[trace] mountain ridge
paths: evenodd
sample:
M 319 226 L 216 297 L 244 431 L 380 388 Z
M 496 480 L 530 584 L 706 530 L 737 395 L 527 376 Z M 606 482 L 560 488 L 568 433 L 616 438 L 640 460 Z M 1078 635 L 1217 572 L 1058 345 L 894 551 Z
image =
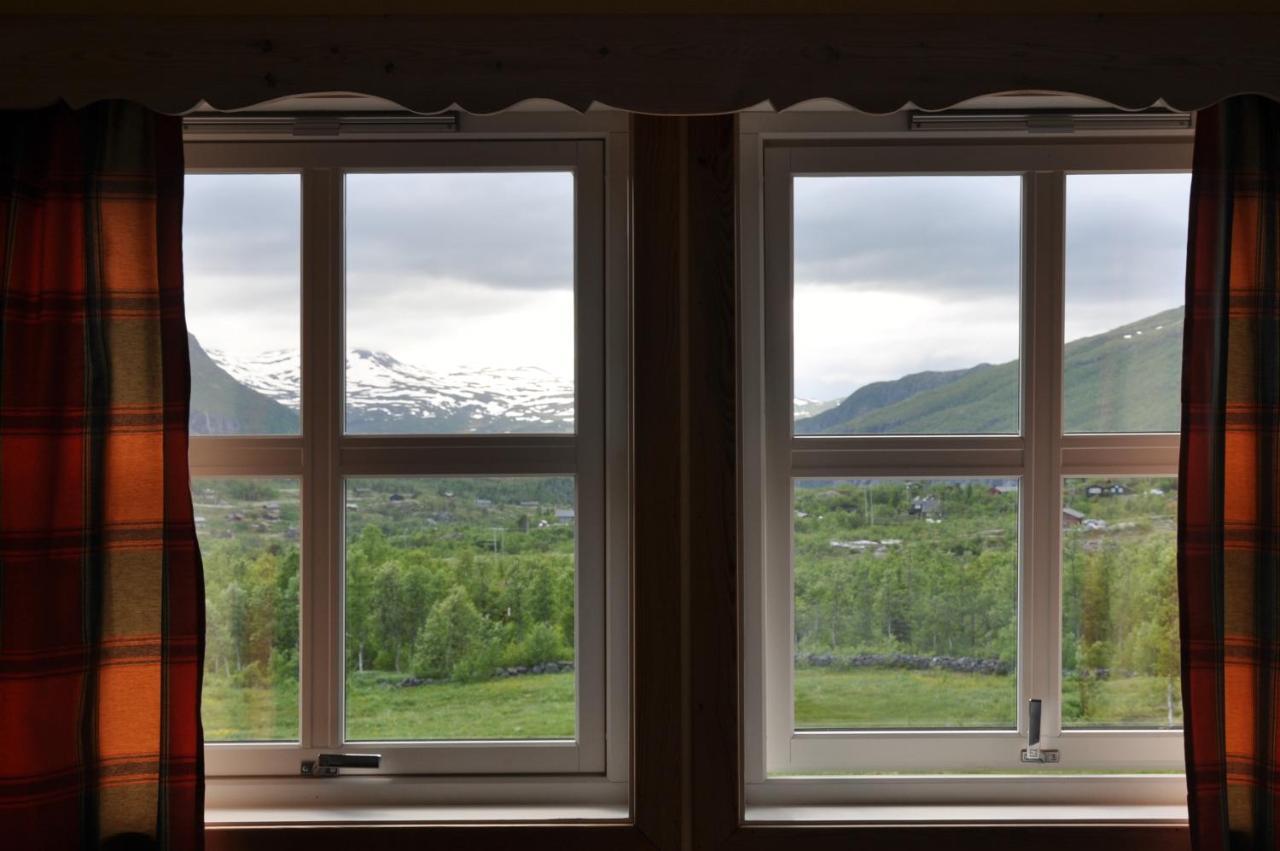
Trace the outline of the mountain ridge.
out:
M 369 434 L 421 433 L 559 433 L 573 432 L 575 411 L 574 384 L 536 367 L 507 368 L 495 367 L 433 371 L 402 362 L 389 353 L 359 347 L 347 353 L 345 380 L 347 389 L 345 424 L 348 433 Z M 205 353 L 191 336 L 193 367 L 202 355 L 209 362 L 199 372 L 217 383 L 225 376 L 245 389 L 291 411 L 296 419 L 300 403 L 300 359 L 297 350 L 280 349 L 262 352 L 249 358 L 235 359 L 214 348 Z M 215 426 L 222 419 L 235 420 L 218 412 L 201 412 Z M 296 425 L 287 431 L 242 431 L 237 433 L 297 433 Z M 193 411 L 196 407 L 198 392 L 193 392 Z
M 348 353 L 346 427 L 350 433 L 571 433 L 574 428 L 574 384 L 537 368 L 487 368 L 432 371 L 404 363 L 386 352 L 358 348 Z M 1064 351 L 1064 429 L 1068 432 L 1177 431 L 1180 423 L 1182 307 L 1178 307 L 1066 344 Z M 923 371 L 858 387 L 835 404 L 794 399 L 795 434 L 1009 434 L 1018 432 L 1020 416 L 1019 361 L 941 371 Z M 216 350 L 205 351 L 193 335 L 189 335 L 192 370 L 191 428 L 192 434 L 298 434 L 299 357 L 296 351 L 274 350 L 239 361 Z
M 1179 430 L 1183 307 L 1177 307 L 1125 324 L 1102 333 L 1069 341 L 1064 348 L 1064 430 L 1069 433 L 1112 432 L 1166 432 Z M 1017 434 L 1020 420 L 1019 360 L 998 364 L 983 364 L 963 370 L 915 373 L 892 381 L 878 382 L 857 388 L 836 407 L 815 416 L 795 420 L 795 434 Z M 869 399 L 891 399 L 880 406 L 863 404 Z

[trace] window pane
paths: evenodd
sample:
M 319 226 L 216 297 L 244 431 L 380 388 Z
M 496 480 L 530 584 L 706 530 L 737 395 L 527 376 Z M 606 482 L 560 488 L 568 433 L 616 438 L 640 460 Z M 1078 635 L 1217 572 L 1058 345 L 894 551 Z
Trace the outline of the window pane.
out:
M 1020 178 L 1016 176 L 881 176 L 873 177 L 803 177 L 794 179 L 794 406 L 796 434 L 971 434 L 1016 433 L 1019 429 Z
M 300 193 L 297 174 L 193 174 L 186 176 L 183 233 L 184 288 L 192 378 L 190 422 L 191 434 L 299 434 L 300 354 Z
M 1067 240 L 1065 322 L 1064 429 L 1070 433 L 1125 432 L 1177 432 L 1180 428 L 1181 351 L 1190 176 L 1186 174 L 1095 174 L 1067 176 Z
M 1181 727 L 1179 629 L 1176 560 L 1177 478 L 1134 478 L 1118 479 L 1070 478 L 1063 483 L 1063 724 L 1070 727 Z
M 299 637 L 299 483 L 297 479 L 239 478 L 198 478 L 192 482 L 197 531 L 203 561 L 206 596 L 206 642 L 202 713 L 206 741 L 297 740 L 299 733 L 298 681 Z
M 572 739 L 575 734 L 575 498 L 573 478 L 351 479 L 346 485 L 346 735 L 349 740 L 496 739 Z
M 795 723 L 797 728 L 1008 728 L 1016 725 L 1018 482 L 1014 480 L 797 480 L 794 484 Z
M 346 179 L 347 294 L 346 430 L 350 433 L 462 433 L 570 432 L 574 431 L 574 178 L 569 172 L 492 172 L 482 173 L 350 174 Z

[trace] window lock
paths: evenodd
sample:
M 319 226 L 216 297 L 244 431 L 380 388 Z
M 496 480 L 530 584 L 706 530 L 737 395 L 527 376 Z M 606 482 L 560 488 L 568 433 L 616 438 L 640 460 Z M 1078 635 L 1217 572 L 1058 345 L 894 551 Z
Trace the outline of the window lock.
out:
M 341 768 L 380 768 L 381 754 L 349 754 L 321 753 L 316 761 L 311 760 L 301 761 L 300 774 L 306 777 L 329 777 L 338 776 Z
M 1022 763 L 1049 764 L 1055 764 L 1060 762 L 1060 752 L 1055 749 L 1040 749 L 1041 707 L 1041 699 L 1030 699 L 1028 707 L 1028 746 L 1020 751 L 1020 759 Z

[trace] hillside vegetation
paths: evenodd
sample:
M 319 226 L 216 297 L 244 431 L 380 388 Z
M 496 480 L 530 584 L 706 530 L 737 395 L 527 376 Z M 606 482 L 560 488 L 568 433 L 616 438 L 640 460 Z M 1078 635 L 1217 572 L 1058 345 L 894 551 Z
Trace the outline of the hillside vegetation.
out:
M 1183 308 L 1178 307 L 1100 334 L 1066 343 L 1064 354 L 1064 427 L 1067 432 L 1115 432 L 1178 431 L 1179 425 Z M 994 365 L 983 364 L 964 370 L 919 373 L 860 387 L 836 407 L 795 423 L 796 434 L 1016 434 L 1019 424 L 1019 360 Z

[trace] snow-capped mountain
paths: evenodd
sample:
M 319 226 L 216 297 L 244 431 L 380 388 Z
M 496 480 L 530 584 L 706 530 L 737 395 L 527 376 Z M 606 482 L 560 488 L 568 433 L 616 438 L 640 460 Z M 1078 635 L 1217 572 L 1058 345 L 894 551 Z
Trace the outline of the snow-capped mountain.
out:
M 387 353 L 360 349 L 348 353 L 346 374 L 347 430 L 354 433 L 417 433 L 572 432 L 574 425 L 574 396 L 572 382 L 537 368 L 487 368 L 435 371 L 403 363 Z M 299 404 L 300 359 L 297 350 L 272 350 L 247 359 L 235 359 L 211 348 L 207 355 L 237 382 L 297 412 Z

